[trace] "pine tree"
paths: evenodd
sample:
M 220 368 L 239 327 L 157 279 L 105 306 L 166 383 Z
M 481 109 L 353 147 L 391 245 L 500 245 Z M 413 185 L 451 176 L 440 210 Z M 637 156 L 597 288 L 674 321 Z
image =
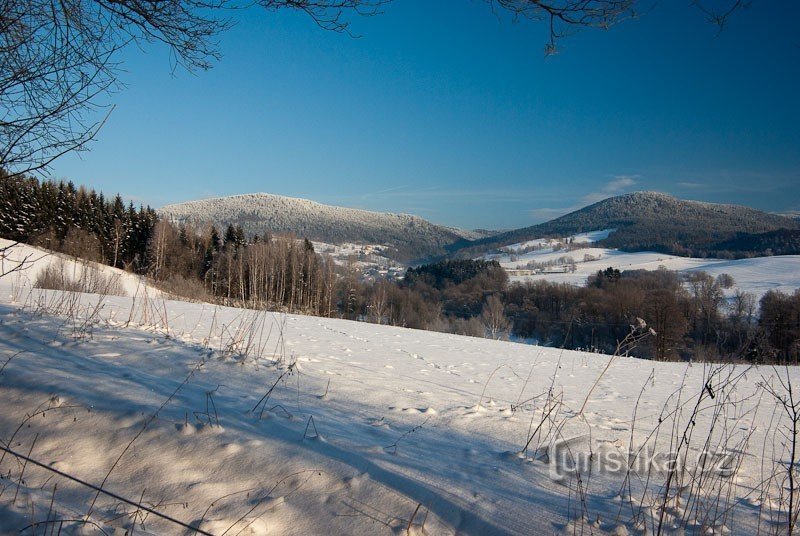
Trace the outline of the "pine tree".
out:
M 227 247 L 236 247 L 236 230 L 232 224 L 228 224 L 224 234 L 224 245 Z

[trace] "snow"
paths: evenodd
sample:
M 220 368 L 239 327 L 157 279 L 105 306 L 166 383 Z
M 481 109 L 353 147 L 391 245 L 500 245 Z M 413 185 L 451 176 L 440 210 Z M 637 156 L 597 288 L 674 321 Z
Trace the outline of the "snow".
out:
M 654 252 L 624 252 L 614 249 L 587 246 L 571 249 L 551 246 L 558 243 L 552 240 L 541 239 L 508 246 L 509 251 L 519 251 L 530 245 L 536 244 L 544 247 L 521 254 L 506 253 L 489 255 L 484 258 L 497 260 L 504 269 L 511 270 L 523 268 L 529 263 L 552 263 L 551 272 L 528 275 L 511 275 L 510 280 L 519 282 L 540 280 L 577 285 L 585 284 L 588 277 L 609 267 L 624 270 L 656 270 L 662 267 L 679 272 L 705 271 L 714 277 L 725 272 L 734 278 L 735 285 L 726 291 L 730 295 L 738 289 L 753 293 L 757 300 L 770 289 L 791 293 L 800 287 L 800 255 L 778 256 L 731 260 L 695 258 L 677 256 Z M 590 243 L 607 237 L 610 230 L 575 235 L 573 244 Z M 559 261 L 564 258 L 571 259 L 575 264 L 576 271 L 556 272 L 557 269 L 566 269 L 566 265 Z
M 723 273 L 731 275 L 735 281 L 734 287 L 751 292 L 759 297 L 770 290 L 775 290 L 790 293 L 800 288 L 800 255 L 788 255 L 786 256 L 760 257 L 756 258 L 724 261 L 712 261 L 704 265 L 689 269 L 704 271 L 715 277 Z
M 595 231 L 577 234 L 572 237 L 572 243 L 591 243 L 606 239 L 615 229 L 606 229 Z
M 525 249 L 533 249 L 544 250 L 555 251 L 557 247 L 562 245 L 564 241 L 562 240 L 550 238 L 540 238 L 506 246 L 502 250 L 507 251 L 518 252 Z M 588 244 L 602 240 L 608 237 L 615 229 L 605 229 L 596 231 L 577 234 L 567 238 L 573 243 L 578 244 Z
M 256 234 L 261 235 L 266 231 L 277 233 L 292 233 L 300 237 L 338 244 L 353 242 L 364 244 L 401 244 L 412 248 L 418 256 L 426 255 L 461 238 L 470 238 L 476 236 L 473 232 L 437 225 L 413 215 L 385 213 L 320 204 L 310 200 L 263 193 L 257 193 L 191 201 L 162 207 L 158 212 L 174 222 L 200 223 L 213 222 L 217 225 L 240 224 L 248 235 Z
M 12 246 L 0 260 L 0 274 L 13 268 L 24 260 L 26 269 L 15 272 L 3 279 L 9 279 L 13 284 L 6 284 L 7 288 L 18 294 L 26 293 L 34 284 L 38 276 L 50 266 L 63 263 L 67 275 L 74 280 L 79 280 L 85 272 L 89 271 L 102 274 L 119 282 L 120 294 L 130 296 L 147 293 L 152 299 L 160 296 L 161 292 L 146 283 L 143 277 L 109 266 L 88 261 L 79 261 L 72 257 L 29 245 L 0 238 L 0 249 Z
M 552 240 L 546 239 L 535 239 L 528 241 L 510 245 L 505 247 L 504 249 L 514 251 L 518 251 L 527 248 L 543 248 L 550 244 Z
M 360 280 L 373 282 L 382 279 L 395 280 L 403 277 L 407 268 L 406 265 L 390 258 L 386 252 L 391 249 L 389 245 L 347 243 L 333 244 L 323 242 L 313 241 L 314 250 L 318 253 L 329 257 L 335 264 L 353 270 L 359 274 Z
M 0 438 L 16 451 L 63 472 L 106 489 L 212 534 L 433 534 L 638 533 L 630 509 L 639 507 L 643 479 L 632 477 L 632 497 L 620 500 L 621 474 L 599 471 L 581 482 L 581 500 L 563 453 L 603 452 L 652 441 L 665 451 L 687 426 L 701 439 L 715 412 L 719 418 L 712 446 L 723 436 L 739 467 L 734 473 L 709 479 L 724 491 L 715 494 L 718 516 L 706 518 L 702 508 L 691 513 L 707 525 L 686 525 L 710 533 L 753 534 L 762 513 L 762 529 L 780 529 L 766 518 L 780 508 L 776 501 L 753 491 L 776 459 L 786 455 L 777 431 L 782 413 L 758 387 L 779 372 L 772 368 L 653 362 L 346 321 L 165 301 L 154 307 L 162 316 L 146 314 L 144 302 L 129 297 L 77 295 L 87 311 L 100 304 L 98 321 L 87 330 L 79 312 L 45 307 L 72 294 L 34 289 L 14 300 L 11 281 L 0 277 Z M 13 533 L 47 519 L 84 520 L 95 493 L 29 463 L 20 482 L 21 464 L 8 454 L 0 464 L 0 531 Z M 114 499 L 100 496 L 87 519 L 109 533 L 186 534 L 190 531 Z M 557 433 L 520 454 L 534 427 L 557 421 Z M 63 533 L 100 533 L 95 526 L 68 520 Z M 717 397 L 705 397 L 699 415 L 690 415 L 696 397 L 708 389 Z M 668 525 L 686 504 L 680 502 L 666 514 Z M 647 503 L 641 514 L 652 522 L 655 512 Z M 800 381 L 796 368 L 789 368 L 791 381 Z M 548 403 L 563 402 L 550 413 Z

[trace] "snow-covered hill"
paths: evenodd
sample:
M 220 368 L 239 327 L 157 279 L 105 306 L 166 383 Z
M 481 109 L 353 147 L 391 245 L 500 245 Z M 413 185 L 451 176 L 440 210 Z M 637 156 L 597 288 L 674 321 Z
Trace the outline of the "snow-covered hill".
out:
M 798 220 L 742 206 L 710 203 L 679 199 L 659 192 L 634 192 L 603 200 L 547 222 L 498 234 L 462 246 L 465 250 L 462 256 L 475 256 L 503 246 L 524 242 L 543 237 L 561 237 L 601 229 L 614 229 L 614 233 L 604 239 L 603 246 L 634 251 L 664 251 L 682 255 L 700 256 L 725 253 L 743 256 L 747 253 L 763 254 L 764 241 L 755 240 L 763 233 L 780 230 L 795 231 L 800 229 Z
M 442 254 L 447 246 L 457 241 L 478 237 L 475 233 L 437 225 L 413 215 L 383 213 L 321 204 L 308 200 L 261 193 L 257 193 L 179 203 L 162 207 L 159 212 L 173 221 L 198 223 L 211 222 L 219 226 L 234 224 L 241 225 L 247 234 L 290 233 L 313 240 L 333 244 L 352 243 L 388 245 L 395 249 L 394 257 L 405 260 Z
M 0 274 L 12 272 L 3 279 L 5 286 L 0 285 L 0 290 L 12 290 L 16 296 L 27 295 L 32 287 L 50 270 L 57 272 L 61 279 L 77 286 L 96 286 L 105 293 L 126 296 L 147 295 L 152 298 L 159 298 L 162 292 L 148 284 L 144 277 L 115 268 L 90 261 L 80 260 L 74 257 L 58 253 L 45 249 L 0 238 L 0 250 L 4 251 L 0 259 Z M 2 298 L 9 299 L 9 295 Z
M 581 285 L 585 284 L 588 277 L 609 267 L 624 270 L 656 270 L 661 267 L 678 272 L 704 271 L 715 277 L 724 273 L 734 277 L 734 286 L 726 292 L 731 293 L 738 289 L 752 293 L 758 299 L 769 290 L 778 290 L 790 293 L 800 288 L 800 255 L 791 255 L 729 260 L 684 257 L 654 252 L 625 252 L 614 249 L 594 246 L 592 243 L 609 236 L 611 229 L 575 235 L 564 240 L 537 239 L 511 245 L 503 249 L 504 253 L 489 254 L 482 258 L 496 260 L 509 272 L 511 281 L 528 281 L 543 280 Z M 564 241 L 571 241 L 570 247 L 565 246 Z
M 9 281 L 0 277 L 0 446 L 15 452 L 0 455 L 0 532 L 8 534 L 53 532 L 91 534 L 191 534 L 190 526 L 212 535 L 251 534 L 620 534 L 663 533 L 742 534 L 787 532 L 787 460 L 791 460 L 790 419 L 769 389 L 787 396 L 776 376 L 797 386 L 799 370 L 653 362 L 330 319 L 277 314 L 168 301 L 157 306 L 163 316 L 144 318 L 143 302 L 124 297 L 82 296 L 88 311 L 99 311 L 87 325 L 80 311 L 48 308 L 60 293 L 36 290 L 12 304 Z M 70 478 L 104 489 L 98 493 Z

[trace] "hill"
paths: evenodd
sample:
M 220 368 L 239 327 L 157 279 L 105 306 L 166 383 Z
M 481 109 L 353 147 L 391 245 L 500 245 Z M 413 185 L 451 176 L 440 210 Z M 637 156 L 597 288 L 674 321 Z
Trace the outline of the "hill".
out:
M 404 214 L 383 213 L 321 204 L 313 201 L 263 193 L 256 193 L 193 201 L 165 206 L 157 212 L 177 223 L 190 223 L 201 224 L 209 222 L 221 227 L 231 224 L 240 225 L 248 235 L 270 233 L 291 233 L 308 239 L 332 244 L 353 243 L 390 245 L 392 250 L 389 255 L 398 260 L 410 260 L 423 258 L 444 253 L 446 247 L 458 241 L 468 243 L 480 234 L 434 224 L 416 216 Z
M 642 251 L 647 250 L 686 256 L 705 257 L 729 257 L 758 255 L 766 253 L 758 249 L 764 241 L 752 240 L 732 240 L 738 237 L 773 232 L 781 229 L 800 230 L 800 221 L 742 206 L 682 200 L 659 192 L 635 192 L 606 199 L 548 222 L 503 233 L 467 244 L 459 252 L 459 256 L 481 253 L 491 249 L 544 237 L 566 236 L 603 229 L 616 230 L 598 244 L 627 251 Z
M 34 534 L 32 527 L 56 526 L 65 534 L 391 534 L 527 535 L 532 534 L 635 534 L 658 525 L 661 500 L 681 494 L 680 510 L 670 507 L 670 533 L 703 533 L 749 535 L 786 518 L 786 464 L 792 444 L 781 440 L 792 420 L 775 402 L 769 386 L 800 382 L 798 367 L 751 369 L 745 366 L 657 362 L 435 333 L 366 323 L 159 300 L 161 320 L 143 319 L 141 299 L 36 291 L 16 304 L 8 299 L 13 282 L 0 277 L 0 448 L 9 450 L 0 455 L 0 534 Z M 50 305 L 62 296 L 102 305 L 91 318 L 54 315 Z M 670 445 L 681 444 L 681 473 L 673 479 Z M 92 322 L 91 334 L 76 337 L 71 325 Z M 643 453 L 627 462 L 633 444 Z
M 68 288 L 78 291 L 102 295 L 131 296 L 141 299 L 158 299 L 163 296 L 162 292 L 153 286 L 145 277 L 123 270 L 88 260 L 30 245 L 0 238 L 0 274 L 9 274 L 3 279 L 12 283 L 10 287 L 11 293 L 2 299 L 26 295 L 33 288 Z
M 730 240 L 718 244 L 718 247 L 724 250 L 739 252 L 759 251 L 772 255 L 796 255 L 800 254 L 800 229 L 788 229 L 785 228 L 763 233 L 737 233 L 736 237 Z

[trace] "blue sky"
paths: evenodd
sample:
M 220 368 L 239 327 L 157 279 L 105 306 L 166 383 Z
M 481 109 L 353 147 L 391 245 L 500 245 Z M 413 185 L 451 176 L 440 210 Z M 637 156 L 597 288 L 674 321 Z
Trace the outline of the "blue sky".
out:
M 219 38 L 223 59 L 206 73 L 172 72 L 168 53 L 158 45 L 126 50 L 121 80 L 127 86 L 110 99 L 116 106 L 90 151 L 62 158 L 53 165 L 52 174 L 155 206 L 192 199 L 261 191 L 374 210 L 413 213 L 436 222 L 470 228 L 515 228 L 539 222 L 608 196 L 635 190 L 657 190 L 692 199 L 745 204 L 770 211 L 800 210 L 800 31 L 800 2 L 757 2 L 734 16 L 721 34 L 685 2 L 660 2 L 639 19 L 625 22 L 608 31 L 584 30 L 560 41 L 560 54 L 544 58 L 547 25 L 495 16 L 486 3 L 478 0 L 395 0 L 380 16 L 352 19 L 357 39 L 321 30 L 303 14 L 249 10 L 237 15 L 235 27 Z

